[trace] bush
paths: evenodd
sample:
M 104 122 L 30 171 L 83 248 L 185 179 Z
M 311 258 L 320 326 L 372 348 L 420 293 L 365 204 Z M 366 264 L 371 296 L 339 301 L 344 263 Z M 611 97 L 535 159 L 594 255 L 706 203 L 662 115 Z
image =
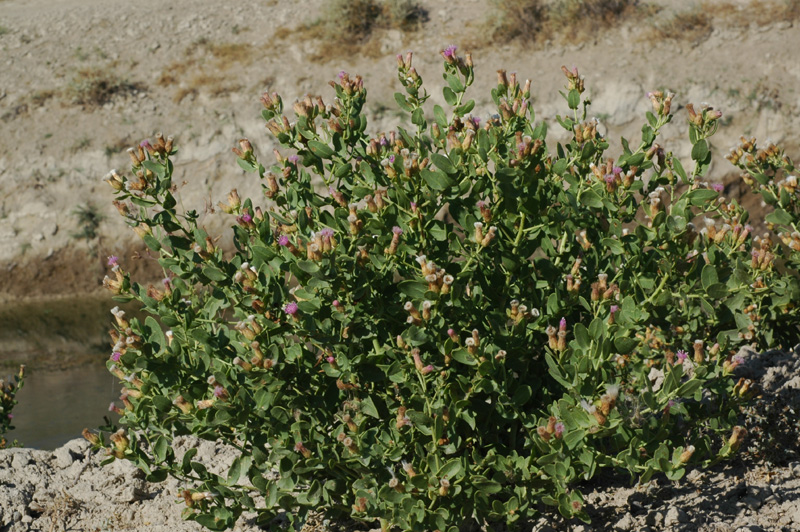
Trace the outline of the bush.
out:
M 499 113 L 479 121 L 464 93 L 473 81 L 472 57 L 460 58 L 453 47 L 443 51 L 446 108 L 434 104 L 430 121 L 423 110 L 428 96 L 408 56 L 397 58 L 403 91 L 394 96 L 411 125 L 386 134 L 367 136 L 363 80 L 343 73 L 332 84 L 337 97 L 332 107 L 309 97 L 294 103 L 294 122 L 286 118 L 281 97 L 265 93 L 263 118 L 285 150 L 269 168 L 259 162 L 248 139 L 233 149 L 240 167 L 261 177 L 266 201 L 260 205 L 232 191 L 222 209 L 232 217 L 235 252 L 225 253 L 199 224 L 197 211 L 178 212 L 172 186 L 173 139 L 160 137 L 131 150 L 133 179 L 114 172 L 106 178 L 118 195 L 117 206 L 150 249 L 158 253 L 167 278 L 161 287 L 137 285 L 117 263 L 104 284 L 122 301 L 137 299 L 151 316 L 140 322 L 115 309 L 114 352 L 108 366 L 123 382 L 122 428 L 110 435 L 109 457 L 131 459 L 154 481 L 172 474 L 186 481 L 186 516 L 212 529 L 230 528 L 243 510 L 255 511 L 264 525 L 283 512 L 297 528 L 310 508 L 404 530 L 451 530 L 477 520 L 516 522 L 534 515 L 541 501 L 568 517 L 587 518 L 576 483 L 607 467 L 626 471 L 644 481 L 659 472 L 676 481 L 692 466 L 707 466 L 735 453 L 746 436 L 737 419 L 738 407 L 756 393 L 754 383 L 729 378 L 740 361 L 736 347 L 751 341 L 762 347 L 797 341 L 798 259 L 798 203 L 792 162 L 773 146 L 760 150 L 749 140 L 730 155 L 768 202 L 778 207 L 766 220 L 785 230 L 786 249 L 767 236 L 751 238 L 747 212 L 703 180 L 711 161 L 709 141 L 721 114 L 687 105 L 693 164 L 687 167 L 656 141 L 660 129 L 671 120 L 672 94 L 653 93 L 639 143 L 625 142 L 616 161 L 604 156 L 608 146 L 587 114 L 583 77 L 565 68 L 568 115 L 556 119 L 572 138 L 565 144 L 547 145 L 545 122 L 535 122 L 528 87 L 502 71 L 491 95 Z M 225 476 L 218 476 L 192 460 L 193 449 L 177 461 L 170 442 L 186 433 L 226 443 L 240 452 Z M 105 437 L 87 433 L 88 438 L 105 448 Z
M 11 425 L 13 417 L 12 411 L 17 402 L 15 398 L 17 392 L 21 389 L 24 384 L 25 365 L 21 365 L 17 374 L 13 377 L 13 381 L 6 382 L 0 378 L 0 449 L 5 448 L 7 444 L 4 435 L 9 431 L 15 428 Z

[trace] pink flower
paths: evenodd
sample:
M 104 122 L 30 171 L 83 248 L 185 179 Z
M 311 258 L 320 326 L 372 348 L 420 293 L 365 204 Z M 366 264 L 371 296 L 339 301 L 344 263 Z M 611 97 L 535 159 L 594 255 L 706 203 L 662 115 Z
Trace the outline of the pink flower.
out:
M 287 235 L 281 235 L 278 240 L 279 245 L 282 246 L 287 246 L 289 242 L 289 239 Z
M 561 422 L 557 422 L 559 423 L 556 423 L 554 428 L 556 437 L 559 438 L 563 435 L 565 428 L 564 424 Z
M 335 360 L 336 359 L 332 356 L 328 356 L 326 359 L 326 361 L 330 364 L 334 364 Z
M 616 314 L 614 313 L 618 312 L 619 308 L 617 305 L 611 305 L 610 310 L 611 314 Z
M 334 230 L 330 228 L 324 228 L 319 231 L 319 235 L 324 238 L 328 239 L 334 236 Z
M 449 45 L 443 52 L 444 56 L 450 58 L 454 58 L 457 47 L 456 45 Z
M 117 351 L 116 351 L 114 352 L 113 352 L 110 358 L 115 362 L 117 362 L 120 360 L 121 356 L 121 352 Z
M 683 350 L 679 350 L 677 353 L 677 356 L 679 363 L 682 363 L 688 356 L 687 352 Z
M 399 235 L 403 233 L 403 232 L 402 228 L 398 226 L 394 226 L 392 229 L 392 231 L 395 235 Z
M 338 308 L 340 305 L 340 301 L 339 303 L 338 299 L 332 302 L 332 306 L 336 308 Z
M 291 316 L 295 315 L 298 311 L 298 307 L 297 303 L 293 302 L 289 302 L 291 303 L 286 304 L 283 309 L 286 314 Z
M 108 260 L 107 265 L 112 267 L 117 265 L 118 263 L 118 257 L 113 255 L 109 257 L 108 256 Z
M 248 223 L 252 221 L 252 217 L 249 213 L 245 213 L 241 216 L 241 220 L 245 223 Z
M 724 185 L 720 183 L 715 183 L 713 184 L 712 185 L 712 189 L 717 192 L 719 193 L 723 191 L 724 189 Z
M 8 419 L 13 419 L 14 417 L 14 415 L 10 413 L 8 414 L 7 415 Z
M 564 331 L 566 331 L 567 323 L 567 321 L 565 317 L 562 317 L 559 324 L 559 330 Z
M 213 393 L 215 397 L 219 398 L 224 396 L 225 395 L 225 391 L 223 387 L 219 385 L 216 385 L 214 389 Z
M 295 154 L 290 156 L 289 155 L 288 160 L 293 164 L 297 164 L 299 160 L 299 156 Z

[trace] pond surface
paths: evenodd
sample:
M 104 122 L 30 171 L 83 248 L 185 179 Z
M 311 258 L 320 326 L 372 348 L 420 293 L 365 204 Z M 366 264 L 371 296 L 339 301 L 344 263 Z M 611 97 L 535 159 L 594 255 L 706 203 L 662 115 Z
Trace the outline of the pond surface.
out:
M 89 296 L 77 298 L 62 298 L 56 300 L 0 304 L 0 377 L 5 378 L 17 372 L 20 364 L 27 365 L 25 384 L 17 395 L 18 404 L 14 409 L 13 429 L 5 437 L 10 442 L 17 440 L 26 447 L 51 450 L 74 438 L 80 437 L 83 428 L 95 429 L 104 424 L 103 416 L 109 416 L 108 406 L 113 399 L 119 403 L 120 385 L 104 366 L 110 354 L 108 331 L 113 319 L 109 311 L 117 304 L 107 296 Z
M 71 439 L 81 437 L 82 428 L 95 429 L 104 424 L 104 415 L 119 418 L 108 411 L 109 403 L 116 399 L 119 405 L 120 386 L 115 377 L 111 375 L 102 363 L 91 363 L 60 370 L 31 370 L 26 378 L 24 386 L 17 395 L 18 404 L 14 409 L 14 429 L 5 436 L 9 442 L 16 440 L 26 447 L 49 450 L 55 449 Z

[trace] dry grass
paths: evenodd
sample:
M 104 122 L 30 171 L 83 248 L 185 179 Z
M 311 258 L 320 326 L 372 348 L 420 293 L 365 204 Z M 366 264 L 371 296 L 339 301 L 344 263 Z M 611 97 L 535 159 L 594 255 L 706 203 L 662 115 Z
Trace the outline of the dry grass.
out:
M 667 39 L 688 41 L 694 44 L 698 44 L 708 38 L 713 30 L 712 20 L 711 16 L 705 8 L 701 5 L 696 7 L 689 11 L 679 12 L 653 25 L 651 37 L 656 40 L 663 40 Z
M 316 52 L 311 55 L 310 60 L 317 62 L 325 62 L 346 55 L 360 55 L 366 57 L 377 57 L 381 54 L 380 47 L 375 45 L 377 32 L 393 29 L 409 32 L 421 29 L 429 17 L 428 12 L 414 0 L 331 0 L 325 6 L 321 17 L 292 29 L 284 27 L 277 30 L 273 35 L 278 40 L 314 41 L 318 43 Z
M 213 97 L 218 97 L 241 89 L 241 86 L 230 78 L 220 74 L 237 64 L 249 65 L 259 57 L 259 50 L 250 44 L 234 43 L 213 43 L 205 39 L 201 39 L 188 46 L 182 58 L 173 62 L 163 69 L 157 81 L 158 85 L 163 87 L 178 86 L 173 98 L 177 104 L 188 97 L 195 97 L 202 92 Z
M 146 90 L 142 83 L 132 82 L 120 77 L 109 69 L 99 68 L 81 69 L 73 78 L 68 87 L 67 94 L 73 103 L 86 106 L 102 106 L 118 96 L 123 96 L 132 92 Z
M 594 37 L 601 31 L 605 31 L 624 21 L 643 17 L 655 10 L 652 6 L 641 4 L 636 0 L 494 0 L 493 15 L 479 31 L 480 35 L 472 45 L 476 47 L 507 43 L 516 40 L 531 44 L 543 43 L 547 41 L 555 41 L 569 43 L 581 42 Z

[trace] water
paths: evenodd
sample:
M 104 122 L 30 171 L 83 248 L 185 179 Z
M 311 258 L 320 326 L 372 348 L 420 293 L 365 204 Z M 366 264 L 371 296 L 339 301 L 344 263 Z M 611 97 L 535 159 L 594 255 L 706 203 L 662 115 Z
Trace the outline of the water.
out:
M 95 429 L 104 424 L 104 417 L 113 415 L 107 410 L 110 402 L 116 399 L 119 405 L 120 385 L 102 364 L 91 363 L 60 370 L 31 370 L 26 378 L 24 386 L 17 394 L 18 405 L 14 409 L 13 429 L 5 437 L 10 442 L 17 440 L 26 447 L 50 450 L 57 448 L 72 439 L 80 437 L 83 428 Z
M 16 373 L 20 364 L 27 364 L 25 385 L 17 394 L 18 405 L 13 409 L 15 430 L 5 435 L 9 443 L 17 439 L 23 446 L 49 450 L 55 449 L 67 441 L 79 437 L 83 428 L 95 429 L 104 424 L 103 417 L 112 415 L 108 411 L 109 402 L 119 399 L 120 385 L 104 366 L 110 352 L 108 333 L 113 318 L 108 310 L 117 304 L 106 295 L 0 305 L 0 376 L 5 377 Z

